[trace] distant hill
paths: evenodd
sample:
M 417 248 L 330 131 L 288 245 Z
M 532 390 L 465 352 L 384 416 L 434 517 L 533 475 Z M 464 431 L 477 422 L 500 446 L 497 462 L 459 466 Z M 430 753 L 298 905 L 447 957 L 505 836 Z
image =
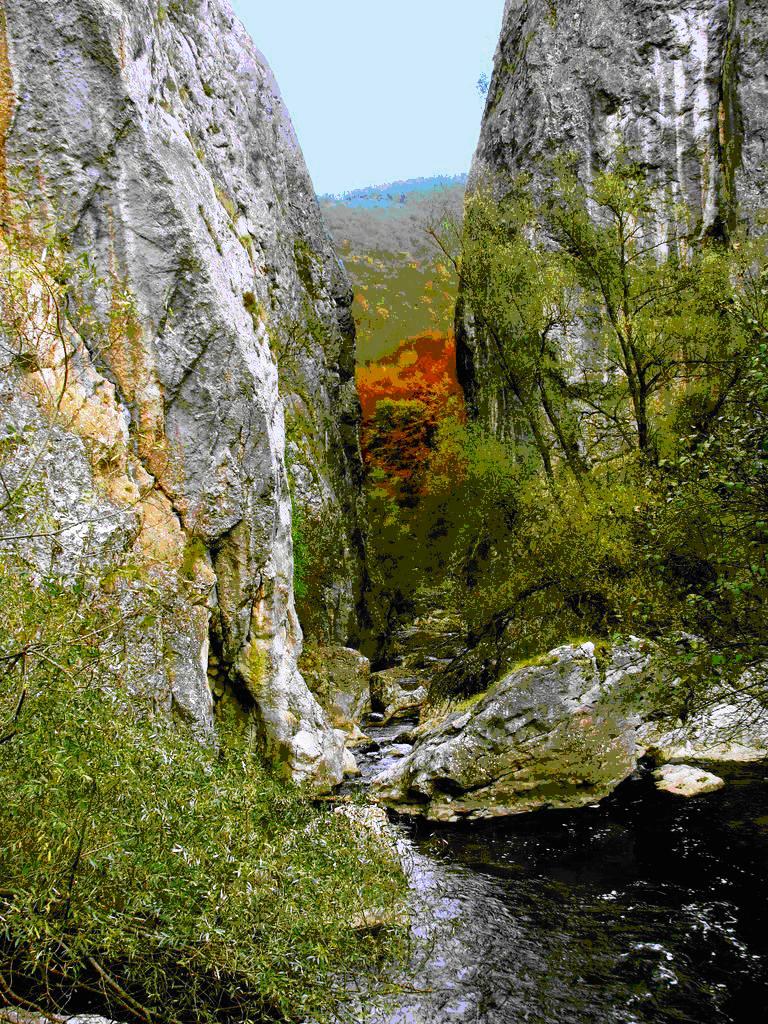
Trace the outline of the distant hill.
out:
M 436 331 L 445 334 L 451 333 L 456 293 L 455 275 L 449 263 L 439 253 L 426 231 L 427 224 L 438 222 L 446 217 L 461 219 L 466 183 L 466 175 L 452 177 L 438 176 L 374 186 L 337 196 L 320 197 L 322 211 L 352 280 L 356 292 L 355 313 L 359 328 L 358 363 L 366 363 L 394 351 L 403 340 Z
M 466 186 L 466 175 L 454 177 L 422 178 L 363 189 L 336 197 L 324 196 L 320 198 L 321 208 L 335 240 L 340 244 L 346 242 L 356 255 L 377 251 L 406 252 L 411 255 L 431 255 L 433 248 L 425 234 L 424 225 L 444 211 L 456 216 L 461 216 Z
M 377 208 L 384 208 L 396 205 L 404 205 L 413 194 L 420 195 L 444 189 L 449 189 L 459 186 L 462 190 L 466 187 L 467 174 L 450 176 L 436 176 L 397 181 L 381 185 L 372 186 L 339 194 L 326 194 L 319 197 L 320 202 L 340 203 L 348 207 Z

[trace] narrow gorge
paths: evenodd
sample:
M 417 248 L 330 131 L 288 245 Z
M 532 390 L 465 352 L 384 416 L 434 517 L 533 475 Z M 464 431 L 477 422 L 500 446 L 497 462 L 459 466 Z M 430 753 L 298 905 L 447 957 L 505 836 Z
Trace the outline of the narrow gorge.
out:
M 477 82 L 485 104 L 471 170 L 319 196 L 274 74 L 233 8 L 268 26 L 271 5 L 202 0 L 0 0 L 0 945 L 0 1020 L 5 1024 L 446 1024 L 672 1024 L 753 1024 L 768 1000 L 768 524 L 768 10 L 757 0 L 505 0 L 493 74 Z M 331 51 L 290 83 L 325 96 Z M 362 128 L 331 104 L 323 117 L 346 125 L 350 158 Z M 325 28 L 336 37 L 344 20 L 331 3 Z M 294 3 L 296 44 L 310 23 Z

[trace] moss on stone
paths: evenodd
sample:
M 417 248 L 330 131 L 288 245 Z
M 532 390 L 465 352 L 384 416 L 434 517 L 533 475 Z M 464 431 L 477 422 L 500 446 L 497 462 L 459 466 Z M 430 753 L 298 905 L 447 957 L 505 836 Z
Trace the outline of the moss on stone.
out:
M 251 317 L 255 331 L 258 331 L 262 325 L 266 320 L 266 312 L 263 303 L 257 298 L 253 292 L 249 291 L 243 294 L 243 303 L 244 307 Z
M 221 185 L 215 185 L 215 192 L 217 199 L 228 215 L 232 222 L 237 218 L 238 210 L 236 202 L 226 191 Z
M 208 549 L 201 539 L 194 537 L 189 537 L 186 543 L 184 551 L 180 570 L 180 574 L 184 579 L 193 580 L 196 576 L 200 563 L 205 561 L 208 554 Z
M 314 271 L 317 261 L 317 256 L 305 240 L 297 237 L 294 242 L 294 257 L 298 275 L 307 293 L 314 299 L 319 298 L 319 291 L 314 279 Z

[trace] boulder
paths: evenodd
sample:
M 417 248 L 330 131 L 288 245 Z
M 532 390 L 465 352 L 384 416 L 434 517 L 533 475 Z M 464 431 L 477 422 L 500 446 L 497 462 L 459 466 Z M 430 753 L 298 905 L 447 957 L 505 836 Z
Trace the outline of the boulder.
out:
M 414 750 L 372 780 L 375 798 L 402 811 L 444 821 L 510 815 L 543 808 L 575 808 L 598 802 L 635 771 L 640 759 L 646 756 L 665 766 L 657 777 L 661 788 L 690 795 L 720 787 L 721 779 L 686 764 L 684 772 L 674 772 L 670 761 L 755 761 L 768 757 L 768 709 L 749 693 L 758 691 L 760 681 L 745 674 L 730 691 L 723 689 L 685 722 L 651 721 L 641 713 L 645 694 L 665 671 L 661 650 L 649 642 L 633 638 L 624 645 L 598 648 L 590 642 L 558 648 L 532 663 L 516 667 L 468 707 L 425 719 L 408 737 L 415 741 Z M 387 693 L 377 682 L 374 693 Z
M 428 691 L 421 678 L 419 673 L 403 667 L 395 667 L 375 673 L 371 676 L 370 685 L 371 698 L 373 706 L 380 709 L 383 715 L 382 724 L 387 724 L 392 721 L 418 713 L 428 696 Z
M 717 791 L 725 786 L 725 782 L 717 776 L 702 769 L 682 764 L 674 765 L 665 765 L 654 773 L 655 782 L 657 789 L 687 798 Z
M 597 657 L 594 643 L 560 647 L 535 663 L 512 670 L 467 712 L 455 711 L 419 738 L 413 752 L 373 780 L 375 799 L 404 811 L 443 821 L 511 815 L 547 807 L 574 808 L 591 804 L 606 796 L 635 770 L 640 751 L 635 737 L 640 720 L 609 699 L 611 691 L 631 681 L 633 686 L 652 671 L 650 645 L 638 640 Z
M 734 762 L 751 762 L 768 758 L 768 710 L 753 698 L 740 696 L 737 701 L 732 694 L 724 694 L 683 723 L 651 722 L 642 726 L 638 734 L 639 742 L 645 747 L 647 754 L 659 762 L 679 762 L 692 760 Z M 736 693 L 742 688 L 737 682 Z
M 365 742 L 367 738 L 360 729 L 360 725 L 371 706 L 370 683 L 370 661 L 356 650 L 337 646 L 308 646 L 305 650 L 299 664 L 304 679 L 336 730 L 342 730 L 345 735 L 345 741 L 354 744 Z
M 350 778 L 359 777 L 361 773 L 356 760 L 350 749 L 344 749 L 342 766 L 344 776 Z

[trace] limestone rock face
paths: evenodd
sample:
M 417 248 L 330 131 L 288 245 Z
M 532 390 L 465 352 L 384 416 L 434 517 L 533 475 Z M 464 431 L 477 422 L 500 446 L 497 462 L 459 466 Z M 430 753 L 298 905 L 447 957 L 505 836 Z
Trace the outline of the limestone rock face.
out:
M 129 458 L 125 445 L 126 425 L 118 415 L 112 392 L 80 393 L 76 414 L 59 414 L 57 424 L 39 398 L 40 372 L 26 376 L 6 370 L 0 382 L 0 443 L 3 449 L 2 474 L 9 494 L 20 494 L 17 503 L 4 502 L 0 515 L 0 552 L 20 554 L 39 580 L 52 569 L 65 586 L 132 564 L 141 564 L 148 578 L 127 576 L 112 587 L 111 610 L 123 619 L 120 642 L 105 641 L 102 652 L 106 681 L 110 675 L 151 697 L 154 704 L 168 714 L 175 710 L 205 734 L 213 728 L 213 701 L 206 675 L 209 640 L 210 569 L 202 562 L 190 566 L 189 578 L 182 580 L 179 573 L 185 557 L 185 538 L 171 507 L 154 488 L 141 489 L 147 482 L 138 463 Z
M 648 754 L 658 762 L 680 762 L 692 760 L 735 762 L 753 762 L 768 758 L 768 717 L 765 707 L 752 697 L 745 695 L 746 683 L 743 676 L 731 692 L 715 693 L 705 707 L 684 722 L 647 722 L 639 730 L 638 739 Z
M 342 731 L 347 740 L 353 743 L 363 738 L 360 728 L 363 718 L 371 709 L 370 680 L 370 661 L 356 650 L 342 647 L 313 646 L 305 647 L 300 664 L 302 673 L 310 689 L 326 713 L 335 729 Z
M 296 505 L 333 534 L 333 559 L 314 602 L 320 629 L 344 643 L 352 631 L 361 574 L 357 506 L 360 475 L 350 287 L 326 233 L 299 147 L 271 72 L 224 0 L 160 3 L 153 0 L 8 0 L 0 23 L 3 90 L 0 129 L 2 186 L 18 181 L 70 239 L 74 254 L 87 251 L 102 280 L 89 299 L 104 323 L 114 312 L 118 284 L 131 296 L 131 330 L 110 333 L 101 345 L 82 330 L 89 394 L 98 392 L 126 433 L 123 443 L 131 455 L 124 469 L 159 501 L 183 548 L 190 545 L 211 580 L 193 630 L 180 623 L 174 645 L 195 654 L 173 664 L 173 683 L 197 717 L 210 718 L 210 697 L 205 676 L 210 641 L 220 676 L 250 704 L 268 750 L 295 775 L 329 785 L 341 777 L 342 746 L 295 666 L 302 639 L 294 603 L 291 499 L 286 461 L 286 423 Z M 329 545 L 311 532 L 302 539 L 311 557 L 313 543 Z
M 538 663 L 512 671 L 469 710 L 452 712 L 443 722 L 421 734 L 412 754 L 373 781 L 376 799 L 405 811 L 444 821 L 512 815 L 545 807 L 576 808 L 602 799 L 635 770 L 638 757 L 636 737 L 637 719 L 603 699 L 611 690 L 651 672 L 651 659 L 641 643 L 613 650 L 606 663 L 599 664 L 593 643 L 559 648 Z
M 478 147 L 470 177 L 470 190 L 485 180 L 502 191 L 507 180 L 523 171 L 532 174 L 534 189 L 551 157 L 570 152 L 577 154 L 581 175 L 587 180 L 605 165 L 622 142 L 656 182 L 664 183 L 700 217 L 701 233 L 723 234 L 742 221 L 752 222 L 768 202 L 768 81 L 764 59 L 768 40 L 768 10 L 762 0 L 618 0 L 596 3 L 591 0 L 508 0 Z M 465 308 L 458 316 L 458 353 L 460 374 L 471 406 L 487 425 L 503 435 L 509 396 L 493 385 L 493 353 L 472 323 L 471 309 Z

